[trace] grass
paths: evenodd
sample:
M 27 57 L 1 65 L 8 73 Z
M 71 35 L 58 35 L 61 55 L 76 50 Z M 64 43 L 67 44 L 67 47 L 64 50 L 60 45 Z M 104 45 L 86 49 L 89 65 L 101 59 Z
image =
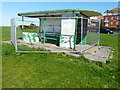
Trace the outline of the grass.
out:
M 87 34 L 87 38 L 86 43 L 89 44 L 95 44 L 97 41 L 99 37 L 99 34 L 95 32 L 88 32 Z
M 1 38 L 0 40 L 5 41 L 10 40 L 10 34 L 11 36 L 10 31 L 10 27 L 2 27 L 1 31 L 2 29 L 2 38 L 1 36 L 2 40 Z
M 10 29 L 12 28 L 5 26 L 7 27 L 2 27 L 2 38 L 1 36 L 0 40 L 4 41 L 11 40 L 11 33 Z M 16 29 L 17 36 L 16 34 L 17 38 L 21 38 L 22 34 L 22 30 L 19 28 Z M 25 29 L 24 32 L 33 32 L 33 30 L 31 30 Z M 38 33 L 38 28 L 37 31 Z
M 15 54 L 13 45 L 9 44 L 2 44 L 2 70 L 3 71 L 2 74 L 3 74 L 2 78 L 3 88 L 114 88 L 119 87 L 118 78 L 119 78 L 118 75 L 119 71 L 118 70 L 118 39 L 117 41 L 118 35 L 113 35 L 101 34 L 101 45 L 109 46 L 113 48 L 111 49 L 115 49 L 114 56 L 112 59 L 110 59 L 104 67 L 97 65 L 92 62 L 88 62 L 88 60 L 82 56 L 82 57 L 75 58 L 75 57 L 67 55 L 63 53 L 42 53 L 44 54 L 32 53 L 26 54 L 20 53 L 16 53 Z M 3 40 L 11 40 L 8 38 L 4 37 L 5 31 L 2 32 Z M 8 28 L 4 27 L 3 31 L 4 30 L 6 29 L 6 32 L 9 32 Z

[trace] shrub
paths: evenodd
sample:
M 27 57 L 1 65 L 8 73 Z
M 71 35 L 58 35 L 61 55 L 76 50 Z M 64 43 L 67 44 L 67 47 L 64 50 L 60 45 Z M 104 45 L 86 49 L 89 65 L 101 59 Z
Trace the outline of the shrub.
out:
M 29 27 L 28 25 L 29 29 L 33 29 L 37 27 L 34 25 L 29 25 Z
M 21 29 L 25 28 L 23 29 L 28 29 L 28 25 L 21 25 L 19 26 Z M 22 27 L 23 27 L 23 28 L 22 28 Z
M 20 25 L 18 26 L 22 29 L 35 29 L 39 27 L 35 25 Z M 23 26 L 24 28 L 21 27 Z

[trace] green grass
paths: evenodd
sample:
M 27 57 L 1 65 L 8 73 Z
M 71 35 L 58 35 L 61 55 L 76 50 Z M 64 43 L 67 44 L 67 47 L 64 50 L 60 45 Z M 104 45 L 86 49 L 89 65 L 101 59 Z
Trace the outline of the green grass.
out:
M 10 32 L 11 28 L 6 26 L 7 27 L 2 27 L 2 29 L 1 28 L 0 30 L 2 30 L 2 36 L 1 38 L 0 36 L 0 40 L 5 41 L 11 40 L 11 30 Z M 16 34 L 17 38 L 21 38 L 22 35 L 22 30 L 19 28 L 16 29 L 17 36 Z M 34 32 L 34 30 L 30 30 L 27 29 L 23 30 L 25 32 Z M 37 31 L 35 32 L 38 32 L 38 28 Z
M 11 30 L 10 32 L 11 28 L 6 26 L 7 27 L 2 27 L 2 29 L 1 28 L 0 30 L 2 30 L 1 33 L 2 31 L 2 38 L 1 36 L 0 40 L 4 41 L 8 41 L 11 40 Z M 16 32 L 17 30 L 17 36 L 16 34 L 17 38 L 20 38 L 22 34 L 22 31 L 17 29 Z
M 100 43 L 101 46 L 107 46 L 111 47 L 114 52 L 113 55 L 114 55 L 113 59 L 109 60 L 110 61 L 115 62 L 113 63 L 118 64 L 118 53 L 120 53 L 119 47 L 118 44 L 119 46 L 118 42 L 120 42 L 120 39 L 118 39 L 119 35 L 115 35 L 111 34 L 109 35 L 105 34 L 101 34 Z
M 87 35 L 86 43 L 89 44 L 96 44 L 97 43 L 99 38 L 99 34 L 95 32 L 88 32 Z
M 2 27 L 2 29 L 1 28 L 0 30 L 2 30 L 2 36 L 3 37 L 1 37 L 3 41 L 6 41 L 11 39 L 10 35 L 11 37 L 10 31 L 10 27 Z
M 3 71 L 2 74 L 3 74 L 2 78 L 3 88 L 112 88 L 119 87 L 118 80 L 118 39 L 117 41 L 118 36 L 117 35 L 113 35 L 101 34 L 101 45 L 109 46 L 113 48 L 115 52 L 114 53 L 114 57 L 110 60 L 107 63 L 104 67 L 101 67 L 97 65 L 92 62 L 86 62 L 88 61 L 86 58 L 82 57 L 76 58 L 72 56 L 67 55 L 62 53 L 56 54 L 58 53 L 42 53 L 44 54 L 36 53 L 32 53 L 26 54 L 20 53 L 16 53 L 15 54 L 13 45 L 9 44 L 2 44 L 2 66 L 3 64 L 2 71 Z M 10 39 L 3 36 L 5 39 L 2 40 L 8 40 Z M 7 29 L 6 26 L 3 30 Z M 4 30 L 3 35 L 5 32 Z

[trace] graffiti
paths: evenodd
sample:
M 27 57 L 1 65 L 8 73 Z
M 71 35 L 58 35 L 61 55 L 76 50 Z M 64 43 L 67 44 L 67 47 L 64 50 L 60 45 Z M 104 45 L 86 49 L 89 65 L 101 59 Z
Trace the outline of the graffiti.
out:
M 23 42 L 30 43 L 35 43 L 39 42 L 39 37 L 38 39 L 37 33 L 33 33 L 23 32 L 22 36 Z

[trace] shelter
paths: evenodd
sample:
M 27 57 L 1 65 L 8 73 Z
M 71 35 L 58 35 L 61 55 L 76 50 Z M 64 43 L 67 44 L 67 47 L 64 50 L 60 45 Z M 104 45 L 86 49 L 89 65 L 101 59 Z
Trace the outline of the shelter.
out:
M 100 16 L 101 14 L 100 12 L 92 10 L 80 9 L 63 9 L 59 10 L 55 10 L 39 11 L 34 12 L 18 13 L 18 16 L 22 16 L 22 20 L 24 25 L 24 17 L 34 18 L 38 18 L 39 20 L 39 33 L 32 33 L 32 34 L 28 32 L 28 33 L 23 32 L 23 41 L 26 42 L 30 42 L 34 43 L 35 42 L 39 42 L 44 44 L 47 43 L 51 43 L 63 48 L 67 48 L 72 49 L 74 50 L 76 47 L 76 45 L 86 45 L 88 32 L 91 32 L 92 28 L 90 30 L 89 26 L 90 22 L 89 18 L 93 16 Z M 95 33 L 99 33 L 98 30 L 99 32 L 98 28 L 96 28 L 96 29 Z M 28 39 L 29 37 L 29 41 L 27 41 Z M 97 27 L 98 27 L 99 26 L 95 26 Z

